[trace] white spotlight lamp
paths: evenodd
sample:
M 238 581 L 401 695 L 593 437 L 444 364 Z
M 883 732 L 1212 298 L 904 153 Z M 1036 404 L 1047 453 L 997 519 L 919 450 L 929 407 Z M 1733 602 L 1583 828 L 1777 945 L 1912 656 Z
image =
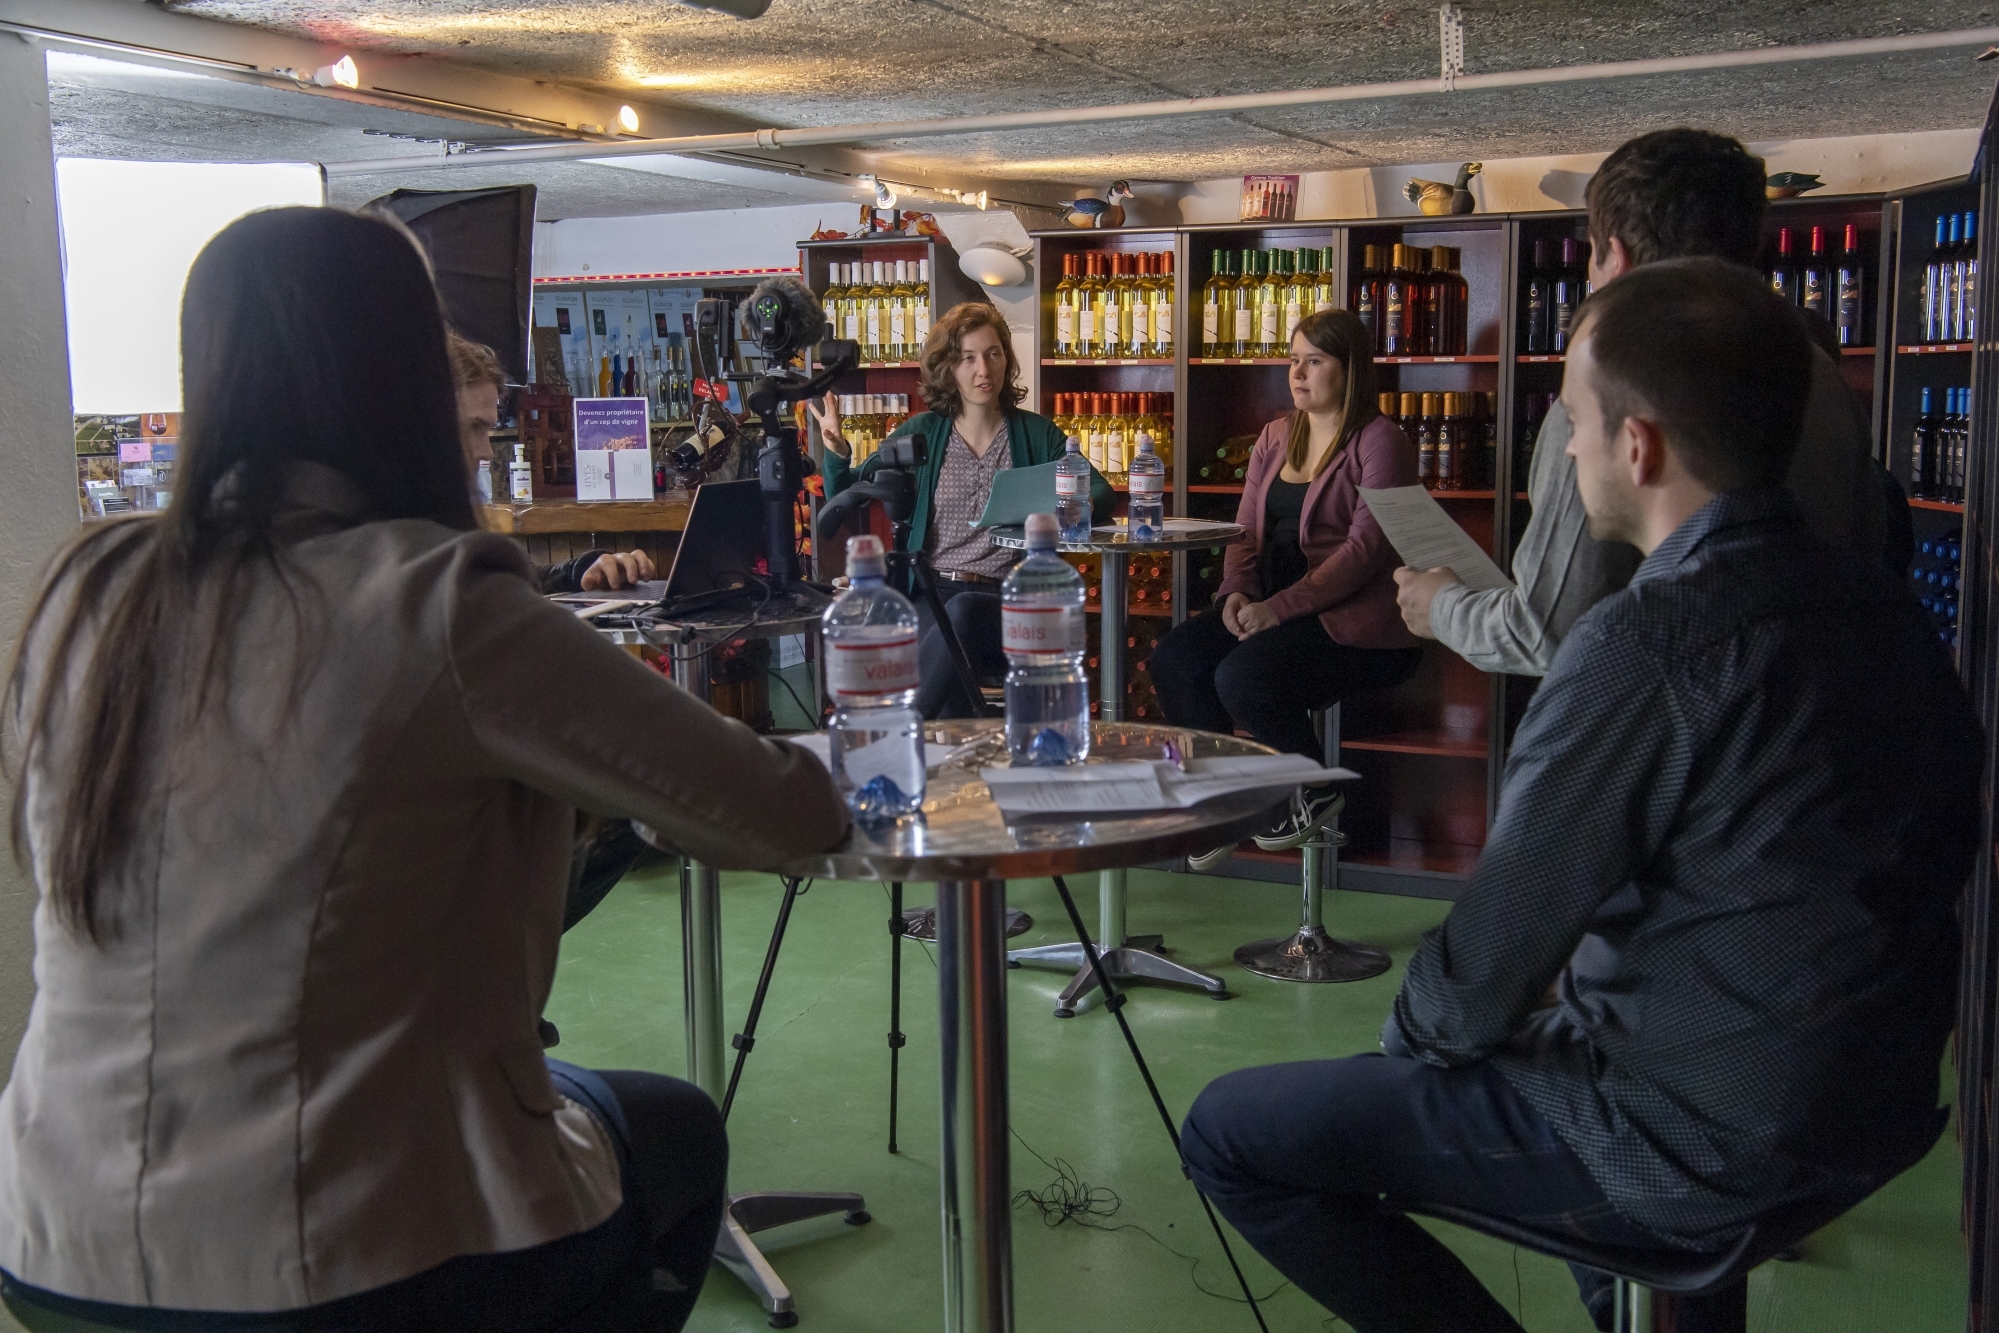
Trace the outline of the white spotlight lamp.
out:
M 640 126 L 639 116 L 631 105 L 621 105 L 617 114 L 617 122 L 620 128 L 627 134 L 635 134 L 639 132 Z
M 352 90 L 358 87 L 358 69 L 351 55 L 343 55 L 337 62 L 315 69 L 312 78 L 313 83 L 321 87 L 339 87 Z
M 899 198 L 896 191 L 885 181 L 871 174 L 863 174 L 857 178 L 864 186 L 872 188 L 876 207 L 887 209 L 894 208 Z
M 992 240 L 973 245 L 960 253 L 959 260 L 961 270 L 983 286 L 991 288 L 1011 288 L 1023 286 L 1029 281 L 1030 270 L 1023 257 L 1032 252 L 1025 248 L 1015 249 Z

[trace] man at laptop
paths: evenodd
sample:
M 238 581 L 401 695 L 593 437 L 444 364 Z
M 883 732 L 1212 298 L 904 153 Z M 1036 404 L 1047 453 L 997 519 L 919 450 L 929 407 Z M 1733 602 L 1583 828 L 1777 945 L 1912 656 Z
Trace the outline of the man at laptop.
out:
M 461 445 L 470 471 L 475 474 L 480 460 L 491 460 L 490 434 L 497 424 L 499 395 L 504 391 L 505 377 L 493 350 L 449 330 L 448 345 L 459 410 Z M 654 563 L 642 549 L 619 553 L 593 549 L 566 562 L 536 569 L 544 593 L 586 592 L 622 589 L 655 577 Z
M 1004 673 L 998 586 L 1018 554 L 992 544 L 984 531 L 971 527 L 983 512 L 995 478 L 1002 471 L 1056 462 L 1065 451 L 1065 435 L 1051 420 L 1017 406 L 1025 396 L 1006 320 L 994 306 L 969 301 L 950 310 L 935 323 L 923 348 L 921 392 L 930 410 L 911 417 L 890 438 L 914 435 L 924 440 L 928 458 L 917 474 L 917 497 L 908 542 L 925 555 L 938 580 L 945 612 L 982 680 Z M 917 605 L 924 622 L 917 706 L 925 718 L 970 717 L 976 702 L 963 696 L 945 641 L 922 602 Z M 823 410 L 810 409 L 825 449 L 828 495 L 835 495 L 877 470 L 879 455 L 855 469 L 849 463 L 853 450 L 842 434 L 834 397 L 828 393 Z M 1092 507 L 1097 522 L 1107 518 L 1115 497 L 1106 479 L 1092 471 Z

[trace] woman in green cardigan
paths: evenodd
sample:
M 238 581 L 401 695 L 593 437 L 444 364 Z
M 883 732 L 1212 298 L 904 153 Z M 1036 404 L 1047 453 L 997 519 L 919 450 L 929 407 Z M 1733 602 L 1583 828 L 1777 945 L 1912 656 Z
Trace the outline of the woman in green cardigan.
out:
M 923 350 L 921 392 L 931 410 L 912 416 L 893 436 L 916 435 L 925 439 L 927 459 L 917 471 L 917 494 L 908 543 L 928 555 L 948 617 L 982 679 L 1006 669 L 1001 643 L 999 585 L 1018 553 L 994 546 L 972 524 L 983 511 L 995 476 L 1003 470 L 1055 462 L 1065 451 L 1065 437 L 1051 420 L 1017 406 L 1025 395 L 1005 318 L 992 305 L 968 302 L 952 308 L 933 325 Z M 959 687 L 946 645 L 925 604 L 917 606 L 924 624 L 917 705 L 924 718 L 968 717 L 974 709 Z M 874 474 L 879 454 L 855 470 L 850 463 L 852 448 L 842 433 L 834 397 L 829 392 L 822 409 L 810 409 L 821 439 L 829 497 Z M 1108 482 L 1092 470 L 1092 515 L 1099 521 L 1108 518 L 1115 496 Z

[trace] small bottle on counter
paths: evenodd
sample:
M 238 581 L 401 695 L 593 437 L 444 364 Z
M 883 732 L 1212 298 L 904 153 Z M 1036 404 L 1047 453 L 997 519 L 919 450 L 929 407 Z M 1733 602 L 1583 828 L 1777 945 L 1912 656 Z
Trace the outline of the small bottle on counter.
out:
M 533 484 L 531 467 L 526 457 L 524 444 L 516 443 L 514 460 L 510 466 L 510 493 L 512 502 L 516 504 L 531 504 L 533 500 Z
M 476 491 L 480 500 L 485 503 L 493 503 L 493 493 L 492 460 L 482 458 L 477 465 Z

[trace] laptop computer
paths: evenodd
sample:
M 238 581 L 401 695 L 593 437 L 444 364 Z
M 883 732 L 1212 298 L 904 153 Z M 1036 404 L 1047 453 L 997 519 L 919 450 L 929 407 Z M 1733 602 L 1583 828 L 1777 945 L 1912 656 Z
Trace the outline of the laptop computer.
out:
M 756 563 L 767 556 L 765 507 L 757 479 L 705 483 L 697 489 L 668 574 L 658 596 L 659 604 L 668 611 L 684 611 L 722 603 L 745 596 L 763 596 L 762 576 L 755 574 Z

